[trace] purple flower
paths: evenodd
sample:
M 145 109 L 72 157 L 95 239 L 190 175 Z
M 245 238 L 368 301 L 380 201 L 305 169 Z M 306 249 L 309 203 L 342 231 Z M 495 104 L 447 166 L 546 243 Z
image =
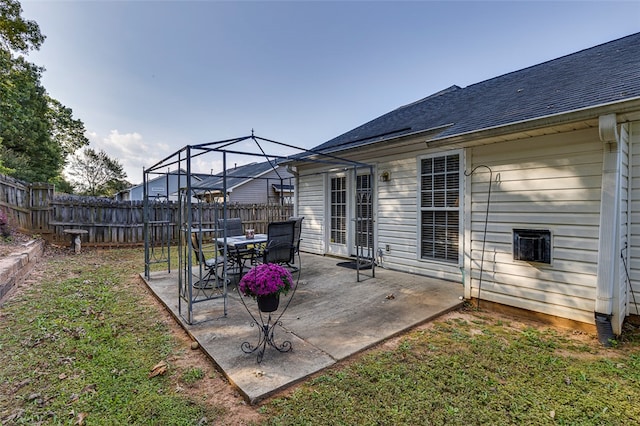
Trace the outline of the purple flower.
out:
M 258 265 L 249 270 L 242 278 L 239 283 L 239 289 L 244 295 L 253 297 L 279 293 L 286 294 L 294 285 L 292 276 L 289 270 L 278 264 L 267 263 Z

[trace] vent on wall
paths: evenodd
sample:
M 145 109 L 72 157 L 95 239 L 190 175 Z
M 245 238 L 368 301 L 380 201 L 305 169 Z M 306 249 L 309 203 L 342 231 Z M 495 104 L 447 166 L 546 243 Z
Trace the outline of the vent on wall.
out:
M 518 260 L 532 262 L 551 263 L 551 234 L 549 230 L 523 229 L 513 229 L 513 252 L 514 260 Z

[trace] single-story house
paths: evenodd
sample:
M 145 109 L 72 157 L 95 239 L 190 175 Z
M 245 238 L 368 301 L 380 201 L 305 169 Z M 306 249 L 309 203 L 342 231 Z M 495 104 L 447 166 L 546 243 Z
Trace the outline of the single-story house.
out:
M 353 206 L 356 192 L 366 188 L 373 198 L 373 241 L 377 263 L 383 267 L 462 283 L 465 297 L 595 326 L 603 343 L 621 331 L 624 318 L 640 311 L 640 37 L 639 33 L 462 88 L 456 85 L 389 112 L 312 149 L 370 165 L 353 174 L 317 163 L 293 162 L 297 177 L 296 213 L 305 217 L 301 250 L 313 253 L 349 257 L 355 254 L 359 210 Z
M 159 174 L 149 179 L 147 183 L 147 189 L 149 198 L 154 199 L 158 198 L 165 199 L 172 201 L 177 201 L 179 188 L 186 186 L 187 178 L 186 171 L 183 169 Z M 141 183 L 118 193 L 115 198 L 122 201 L 140 201 L 144 199 L 144 184 Z M 202 179 L 200 176 L 192 174 L 192 185 L 198 185 Z
M 237 204 L 291 204 L 293 200 L 294 186 L 293 175 L 285 168 L 275 162 L 265 161 L 259 163 L 255 162 L 231 168 L 226 170 L 227 182 L 227 202 Z M 195 191 L 211 201 L 222 196 L 223 188 L 223 172 L 213 175 L 198 175 L 202 180 L 196 184 L 198 189 Z

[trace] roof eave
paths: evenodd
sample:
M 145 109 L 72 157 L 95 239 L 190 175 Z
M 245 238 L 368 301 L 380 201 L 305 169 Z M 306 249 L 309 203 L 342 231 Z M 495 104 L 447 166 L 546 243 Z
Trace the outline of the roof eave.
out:
M 640 111 L 640 97 L 625 99 L 627 100 L 596 105 L 570 111 L 519 121 L 497 126 L 480 129 L 448 136 L 440 138 L 436 137 L 425 141 L 429 147 L 441 147 L 447 145 L 463 145 L 480 139 L 484 139 L 501 136 L 508 134 L 525 132 L 575 122 L 596 119 L 601 115 L 616 113 L 623 122 L 630 120 L 624 116 L 631 113 Z
M 407 140 L 415 140 L 415 138 L 424 136 L 425 137 L 434 136 L 440 133 L 445 129 L 453 125 L 455 123 L 450 123 L 446 124 L 422 130 L 407 133 L 400 136 L 385 138 L 360 144 L 356 146 L 348 147 L 341 149 L 337 147 L 333 150 L 324 150 L 323 154 L 334 154 L 342 152 L 346 152 L 360 149 L 383 143 L 387 143 L 392 141 L 395 143 Z

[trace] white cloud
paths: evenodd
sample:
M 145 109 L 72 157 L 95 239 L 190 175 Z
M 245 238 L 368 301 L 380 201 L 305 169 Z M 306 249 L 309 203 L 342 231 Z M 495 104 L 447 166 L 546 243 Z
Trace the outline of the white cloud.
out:
M 141 134 L 136 132 L 128 133 L 121 133 L 117 129 L 111 130 L 108 135 L 104 137 L 99 135 L 95 132 L 87 132 L 86 135 L 90 142 L 90 147 L 97 150 L 103 150 L 112 158 L 116 159 L 122 164 L 127 175 L 127 180 L 135 184 L 142 182 L 143 167 L 148 167 L 153 165 L 170 154 L 168 145 L 163 143 L 153 144 L 146 142 Z
M 116 129 L 110 131 L 108 135 L 101 135 L 94 131 L 88 131 L 84 133 L 90 142 L 90 147 L 98 151 L 103 150 L 110 157 L 117 160 L 122 164 L 127 175 L 127 180 L 133 184 L 140 184 L 143 179 L 143 169 L 154 165 L 176 152 L 175 148 L 164 142 L 151 143 L 145 140 L 142 134 L 137 132 L 121 133 Z M 192 158 L 192 173 L 220 173 L 223 169 L 222 155 L 211 154 L 198 156 Z M 253 162 L 265 161 L 264 158 L 233 154 L 227 156 L 227 169 Z M 169 164 L 166 169 L 174 170 L 178 169 L 178 164 Z M 187 168 L 183 163 L 182 167 Z
M 208 174 L 212 173 L 219 173 L 222 169 L 222 160 L 213 160 L 210 158 L 204 158 L 207 157 L 206 155 L 201 157 L 196 157 L 192 164 L 192 172 Z

